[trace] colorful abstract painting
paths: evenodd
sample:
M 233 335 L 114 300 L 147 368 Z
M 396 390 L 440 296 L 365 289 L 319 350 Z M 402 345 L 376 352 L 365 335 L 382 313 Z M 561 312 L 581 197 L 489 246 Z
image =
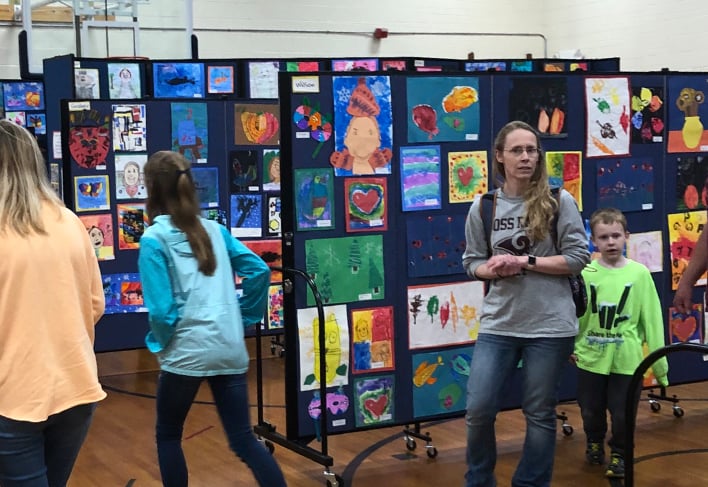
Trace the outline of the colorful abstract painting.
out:
M 284 328 L 284 307 L 283 309 L 284 297 L 283 286 L 279 284 L 269 286 L 267 306 L 267 330 L 278 330 Z
M 512 61 L 510 70 L 514 72 L 533 72 L 533 62 L 529 60 L 524 61 Z
M 708 208 L 708 158 L 700 155 L 676 156 L 676 193 L 677 197 L 676 206 L 676 210 L 692 210 Z
M 507 70 L 507 63 L 504 61 L 489 61 L 485 62 L 475 61 L 469 61 L 464 63 L 464 70 L 468 72 L 484 72 L 489 71 L 502 72 Z
M 704 104 L 707 77 L 703 75 L 689 76 L 676 76 L 667 77 L 668 89 L 667 101 L 668 130 L 668 142 L 667 149 L 668 153 L 693 152 L 708 152 L 708 130 L 704 130 L 704 125 L 708 119 L 708 104 Z
M 509 120 L 520 120 L 526 122 L 537 130 L 541 137 L 567 138 L 567 128 L 566 119 L 569 115 L 568 108 L 568 95 L 567 78 L 561 77 L 547 76 L 543 77 L 516 77 L 511 79 L 511 86 L 509 92 Z
M 345 200 L 345 219 L 347 232 L 384 231 L 388 230 L 387 197 L 387 181 L 384 177 L 366 178 L 345 178 L 344 188 Z
M 392 139 L 393 135 L 390 78 L 386 76 L 334 76 L 332 80 L 334 107 L 334 151 L 330 156 L 330 163 L 335 169 L 335 176 L 386 174 L 391 174 L 390 162 L 392 157 Z
M 361 235 L 356 237 L 320 238 L 305 241 L 305 253 L 306 271 L 315 282 L 324 304 L 346 303 L 385 299 L 383 243 L 383 235 Z M 308 290 L 307 301 L 308 305 L 314 305 L 315 301 L 312 292 Z
M 407 64 L 405 60 L 381 60 L 381 69 L 385 71 L 394 70 L 399 71 L 403 71 L 407 70 Z
M 471 203 L 476 196 L 484 194 L 488 191 L 488 160 L 486 151 L 466 151 L 462 152 L 448 152 L 449 203 Z
M 463 348 L 449 349 L 433 352 L 412 354 L 411 361 L 413 376 L 411 385 L 413 404 L 413 417 L 418 418 L 464 411 L 466 405 L 467 385 L 470 373 L 470 365 L 474 350 L 473 346 Z
M 669 244 L 671 264 L 672 286 L 672 290 L 676 290 L 681 276 L 685 270 L 692 255 L 701 232 L 707 220 L 705 211 L 693 211 L 691 212 L 668 214 L 667 216 L 669 233 Z M 706 274 L 705 271 L 694 286 L 706 285 Z
M 304 391 L 318 389 L 322 379 L 319 368 L 321 353 L 319 345 L 320 326 L 324 325 L 325 343 L 324 358 L 326 365 L 326 373 L 325 382 L 327 387 L 343 386 L 348 384 L 350 363 L 349 340 L 349 329 L 346 305 L 324 306 L 324 324 L 320 323 L 317 307 L 298 309 L 297 313 L 300 390 Z
M 205 72 L 203 63 L 184 63 L 162 62 L 152 62 L 153 72 L 153 88 L 155 98 L 203 98 L 205 90 Z
M 296 141 L 303 141 L 312 140 L 317 142 L 311 156 L 313 160 L 316 159 L 324 146 L 326 142 L 330 140 L 333 133 L 333 126 L 332 124 L 333 116 L 331 112 L 322 112 L 319 100 L 312 100 L 305 95 L 294 110 L 292 119 L 297 129 L 295 136 Z
M 352 342 L 352 373 L 376 372 L 386 370 L 391 370 L 395 369 L 394 352 L 394 331 L 393 306 L 351 310 Z
M 338 72 L 345 71 L 377 71 L 379 66 L 378 59 L 374 58 L 368 59 L 338 59 L 332 60 L 332 71 Z
M 103 286 L 105 301 L 105 314 L 131 313 L 148 311 L 144 304 L 142 287 L 139 274 L 137 273 L 126 273 L 122 274 L 106 274 L 102 276 Z
M 559 152 L 551 151 L 545 154 L 547 171 L 549 178 L 549 185 L 557 187 L 562 187 L 572 195 L 576 201 L 581 212 L 583 208 L 582 201 L 582 152 L 578 151 Z
M 234 66 L 207 66 L 207 92 L 210 94 L 234 94 Z
M 113 224 L 111 213 L 102 213 L 100 214 L 83 215 L 79 216 L 89 236 L 92 246 L 99 261 L 115 260 Z
M 262 206 L 262 194 L 255 194 L 241 193 L 230 195 L 230 224 L 231 234 L 236 237 L 262 237 L 262 219 L 263 215 Z
M 23 111 L 44 110 L 45 104 L 44 83 L 36 81 L 14 82 L 7 81 L 2 83 L 3 104 L 6 111 Z
M 315 72 L 319 71 L 319 61 L 285 61 L 285 70 L 288 72 Z
M 74 176 L 74 193 L 75 211 L 79 212 L 110 209 L 111 202 L 110 195 L 109 180 L 107 175 L 94 175 L 90 176 Z
M 118 236 L 118 248 L 121 250 L 137 250 L 140 246 L 140 240 L 149 224 L 148 216 L 143 203 L 116 204 Z
M 637 144 L 664 143 L 665 115 L 663 96 L 664 92 L 662 87 L 632 86 L 631 111 L 631 142 Z
M 598 207 L 607 206 L 614 207 L 624 212 L 643 211 L 654 209 L 654 162 L 652 158 L 644 157 L 632 157 L 630 158 L 609 158 L 596 161 L 596 171 Z
M 626 253 L 628 257 L 644 265 L 652 272 L 663 272 L 663 252 L 662 231 L 651 231 L 649 232 L 631 233 L 626 245 Z
M 333 173 L 332 169 L 321 168 L 319 169 L 295 169 L 294 174 L 295 206 L 297 227 L 298 231 L 330 229 L 334 227 L 334 196 Z
M 691 311 L 687 313 L 680 313 L 675 307 L 669 307 L 669 337 L 668 344 L 683 343 L 703 343 L 702 331 L 703 327 L 702 321 L 703 315 L 703 304 L 693 304 Z
M 112 105 L 112 120 L 113 150 L 117 151 L 140 152 L 147 151 L 147 131 L 146 108 L 146 104 L 133 104 L 129 105 Z
M 280 142 L 280 119 L 279 106 L 275 104 L 236 104 L 234 108 L 235 119 L 234 123 L 235 137 L 235 145 L 270 145 L 277 146 Z
M 279 196 L 268 196 L 267 207 L 267 233 L 271 236 L 280 236 L 282 231 L 281 220 L 281 200 Z
M 466 247 L 465 233 L 466 214 L 434 215 L 420 215 L 414 214 L 406 217 L 407 253 L 408 277 L 426 277 L 464 273 L 462 266 L 462 255 Z
M 192 163 L 206 163 L 208 160 L 208 127 L 207 104 L 203 103 L 171 103 L 170 107 L 171 111 L 171 123 L 172 145 L 173 150 L 181 154 Z
M 242 240 L 242 243 L 260 257 L 270 267 L 282 267 L 282 241 L 278 239 L 267 239 L 263 240 Z M 282 282 L 282 272 L 278 270 L 271 270 L 271 283 L 277 283 Z M 240 283 L 240 279 L 236 282 Z
M 479 317 L 481 313 L 484 294 L 484 284 L 478 280 L 452 283 L 417 286 L 411 286 L 407 288 L 409 343 L 409 349 L 424 348 L 469 343 L 476 341 L 479 327 Z
M 441 208 L 442 201 L 441 190 L 441 165 L 440 146 L 429 146 L 400 147 L 402 211 L 421 211 Z
M 629 81 L 629 77 L 589 77 L 585 78 L 586 134 L 586 158 L 629 155 L 630 137 L 629 131 L 631 107 Z
M 480 128 L 480 98 L 478 77 L 409 77 L 405 80 L 407 84 L 407 103 L 408 135 L 407 139 L 409 143 L 426 142 L 441 142 L 474 141 L 479 140 Z
M 356 427 L 379 425 L 389 423 L 395 421 L 394 406 L 394 400 L 395 396 L 394 392 L 395 376 L 393 375 L 380 376 L 354 379 L 354 401 L 355 421 Z

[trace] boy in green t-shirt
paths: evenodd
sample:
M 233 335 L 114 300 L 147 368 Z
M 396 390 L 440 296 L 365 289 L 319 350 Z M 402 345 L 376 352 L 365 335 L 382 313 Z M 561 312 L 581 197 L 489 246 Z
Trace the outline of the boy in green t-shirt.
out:
M 589 300 L 587 312 L 579 319 L 579 329 L 572 358 L 578 368 L 578 400 L 583 420 L 583 427 L 587 437 L 586 459 L 592 464 L 605 464 L 604 442 L 608 427 L 607 409 L 611 417 L 611 437 L 608 443 L 612 454 L 605 474 L 609 477 L 624 478 L 624 442 L 626 427 L 625 409 L 629 383 L 634 372 L 644 357 L 643 344 L 647 344 L 650 352 L 664 346 L 663 312 L 651 274 L 645 266 L 624 256 L 623 252 L 629 234 L 625 216 L 615 208 L 604 208 L 594 212 L 590 219 L 591 239 L 601 255 L 583 270 Z M 654 374 L 660 386 L 667 386 L 668 363 L 664 356 L 653 365 Z

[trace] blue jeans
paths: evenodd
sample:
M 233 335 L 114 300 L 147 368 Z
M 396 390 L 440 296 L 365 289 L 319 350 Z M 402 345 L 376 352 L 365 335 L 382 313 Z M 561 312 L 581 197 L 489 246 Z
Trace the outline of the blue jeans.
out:
M 40 422 L 19 421 L 0 416 L 0 486 L 5 487 L 65 487 L 91 423 L 96 404 L 92 403 L 74 407 L 50 416 L 47 420 Z
M 496 487 L 494 472 L 496 456 L 495 419 L 499 409 L 505 382 L 521 359 L 522 397 L 521 407 L 526 420 L 526 433 L 522 456 L 512 479 L 512 487 L 549 487 L 551 482 L 556 438 L 556 405 L 563 367 L 573 350 L 574 338 L 520 338 L 486 334 L 480 334 L 474 348 L 468 384 L 466 420 L 467 428 L 467 460 L 468 470 L 465 476 L 465 487 Z
M 213 395 L 230 447 L 251 470 L 259 486 L 264 487 L 282 487 L 286 485 L 283 475 L 277 463 L 268 451 L 254 436 L 250 422 L 247 379 L 245 374 L 212 376 L 208 377 L 191 377 L 163 371 L 160 373 L 157 394 L 157 414 L 156 435 L 159 464 L 164 487 L 186 487 L 188 483 L 188 471 L 181 444 L 184 422 L 196 395 L 203 380 L 207 380 Z

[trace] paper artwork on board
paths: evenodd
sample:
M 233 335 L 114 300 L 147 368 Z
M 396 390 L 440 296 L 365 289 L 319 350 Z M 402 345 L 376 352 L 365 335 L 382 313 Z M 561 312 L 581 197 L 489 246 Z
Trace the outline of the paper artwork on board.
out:
M 535 128 L 541 137 L 567 138 L 568 96 L 567 78 L 549 76 L 551 77 L 516 77 L 511 79 L 511 87 L 509 93 L 509 120 L 522 120 Z
M 581 212 L 583 208 L 582 201 L 582 152 L 578 151 L 572 151 L 562 152 L 550 151 L 546 153 L 546 164 L 550 185 L 556 187 L 562 187 L 573 196 Z
M 121 250 L 137 250 L 140 246 L 140 240 L 145 230 L 149 225 L 149 221 L 144 203 L 125 203 L 116 205 L 118 233 L 118 248 Z
M 381 60 L 381 69 L 384 71 L 394 70 L 397 71 L 407 71 L 407 64 L 405 60 Z
M 320 168 L 318 169 L 295 169 L 294 174 L 295 208 L 296 222 L 298 231 L 334 229 L 334 189 L 332 169 Z
M 442 203 L 441 188 L 441 164 L 440 145 L 430 146 L 400 147 L 400 151 L 402 211 L 422 211 L 441 208 Z
M 462 255 L 466 247 L 465 233 L 466 214 L 434 215 L 414 215 L 406 217 L 407 257 L 408 277 L 426 277 L 464 273 L 462 266 Z
M 74 195 L 75 211 L 79 212 L 99 210 L 109 210 L 111 204 L 110 195 L 109 180 L 107 175 L 89 175 L 85 176 L 74 176 Z
M 4 108 L 8 111 L 24 111 L 45 110 L 45 104 L 44 83 L 36 81 L 28 81 L 24 82 L 10 82 L 0 83 L 0 87 L 2 92 Z
M 279 97 L 278 92 L 278 74 L 280 70 L 280 61 L 252 61 L 248 62 L 249 78 L 249 98 L 254 99 L 262 98 L 263 99 L 276 99 Z
M 162 62 L 153 62 L 153 85 L 155 98 L 204 98 L 204 65 L 201 63 L 184 63 Z
M 346 305 L 324 306 L 324 325 L 325 343 L 324 358 L 326 365 L 325 385 L 329 387 L 348 385 L 350 363 L 349 338 L 349 328 Z M 319 345 L 320 321 L 317 307 L 297 309 L 298 341 L 300 390 L 304 391 L 318 389 L 323 378 L 320 375 L 320 367 L 321 353 Z
M 480 72 L 478 71 L 486 72 L 491 71 L 498 72 L 502 72 L 507 70 L 507 63 L 504 61 L 500 61 L 478 62 L 471 61 L 464 63 L 464 70 L 468 72 Z
M 332 123 L 333 119 L 332 113 L 322 113 L 319 101 L 311 101 L 309 97 L 303 97 L 301 102 L 295 109 L 293 113 L 293 122 L 297 128 L 295 135 L 295 140 L 314 140 L 317 144 L 314 149 L 311 156 L 313 160 L 317 158 L 324 145 L 331 137 L 333 133 L 333 127 Z
M 235 145 L 270 145 L 277 146 L 280 142 L 280 120 L 279 105 L 275 104 L 236 104 L 234 107 L 234 115 Z
M 585 79 L 586 131 L 586 158 L 625 155 L 629 155 L 630 137 L 629 133 L 631 105 L 630 100 L 629 77 L 589 77 Z
M 409 143 L 426 142 L 437 142 L 475 141 L 479 140 L 480 128 L 480 106 L 479 79 L 475 77 L 410 77 L 406 79 L 407 85 L 407 101 L 408 135 L 407 139 Z
M 468 281 L 445 284 L 410 286 L 407 289 L 409 344 L 410 349 L 471 343 L 476 341 L 480 323 L 479 318 L 481 313 L 484 294 L 484 284 L 479 281 Z
M 264 149 L 262 153 L 263 166 L 262 189 L 264 191 L 280 191 L 281 176 L 280 149 Z
M 118 314 L 123 313 L 146 312 L 148 311 L 144 304 L 142 287 L 139 274 L 137 273 L 126 273 L 122 274 L 106 274 L 102 275 L 103 288 L 105 301 L 105 314 Z
M 246 237 L 262 237 L 262 220 L 263 214 L 262 207 L 262 194 L 255 194 L 242 193 L 230 195 L 230 226 L 231 234 L 237 238 Z
M 626 246 L 626 253 L 628 257 L 644 265 L 652 272 L 663 272 L 663 252 L 662 231 L 651 231 L 649 232 L 631 233 Z
M 191 167 L 191 173 L 196 194 L 199 200 L 200 208 L 215 208 L 219 206 L 219 182 L 218 173 L 219 171 L 217 167 L 200 167 Z
M 702 334 L 703 326 L 702 320 L 703 316 L 703 305 L 699 303 L 692 305 L 692 309 L 687 313 L 681 313 L 674 307 L 669 307 L 669 337 L 668 344 L 683 343 L 703 343 L 703 338 Z
M 510 70 L 514 72 L 533 72 L 533 62 L 529 60 L 525 61 L 512 61 Z
M 234 66 L 207 66 L 207 92 L 210 94 L 234 94 Z
M 69 115 L 69 150 L 73 161 L 80 167 L 86 169 L 105 169 L 106 158 L 110 148 L 110 115 L 105 115 L 94 109 L 71 111 Z
M 136 99 L 141 98 L 142 94 L 141 86 L 140 69 L 138 63 L 107 63 L 109 96 L 112 99 Z
M 279 196 L 268 196 L 267 205 L 268 203 L 267 212 L 267 233 L 271 236 L 281 236 L 281 200 Z
M 332 60 L 332 71 L 338 72 L 345 71 L 378 71 L 378 59 L 374 58 L 368 59 L 338 59 Z
M 352 345 L 352 373 L 376 372 L 395 369 L 394 356 L 394 323 L 392 306 L 376 307 L 378 308 L 356 309 L 351 311 Z
M 113 150 L 135 152 L 147 151 L 147 136 L 146 105 L 142 104 L 136 104 L 134 105 L 112 105 L 112 120 Z
M 386 76 L 336 76 L 332 78 L 334 109 L 334 151 L 330 156 L 330 163 L 335 169 L 335 176 L 391 174 L 392 142 L 393 132 L 390 77 Z
M 172 149 L 178 152 L 193 164 L 196 163 L 206 163 L 208 160 L 208 126 L 207 105 L 204 103 L 171 103 L 170 107 L 171 113 L 171 121 Z
M 266 239 L 262 240 L 243 240 L 242 243 L 257 255 L 270 267 L 282 267 L 282 241 L 278 239 Z M 271 270 L 271 282 L 274 283 L 282 282 L 282 272 L 278 270 Z M 241 282 L 241 278 L 237 278 L 237 283 Z
M 411 355 L 413 377 L 410 386 L 412 392 L 413 416 L 419 418 L 449 413 L 464 411 L 466 405 L 467 387 L 474 347 L 463 347 L 465 348 L 447 349 L 433 352 L 417 353 Z
M 94 68 L 88 69 L 76 68 L 74 71 L 74 81 L 75 99 L 80 100 L 88 100 L 100 98 L 100 91 L 99 70 Z
M 486 151 L 467 151 L 463 152 L 448 152 L 449 203 L 471 203 L 476 196 L 485 194 L 488 190 L 488 163 Z
M 385 178 L 357 178 L 345 178 L 344 190 L 345 198 L 345 220 L 347 232 L 384 231 L 388 230 L 387 195 L 387 183 Z
M 115 260 L 113 226 L 111 213 L 100 214 L 82 215 L 78 218 L 82 221 L 87 232 L 98 261 Z
M 596 161 L 597 201 L 597 207 L 610 206 L 625 212 L 630 212 L 652 210 L 654 206 L 654 162 L 652 158 L 646 157 L 633 157 L 629 158 L 608 158 Z
M 663 98 L 664 91 L 662 87 L 648 87 L 642 86 L 638 87 L 632 86 L 631 112 L 631 143 L 640 144 L 664 143 L 665 113 Z
M 385 299 L 383 240 L 382 235 L 362 235 L 354 237 L 324 238 L 305 240 L 305 260 L 307 273 L 317 286 L 323 303 L 328 304 L 358 302 Z M 315 301 L 312 292 L 308 289 L 307 298 L 308 305 L 314 305 Z
M 319 61 L 285 61 L 285 67 L 287 72 L 315 72 L 319 71 Z
M 145 185 L 144 174 L 144 167 L 148 158 L 147 154 L 129 153 L 127 154 L 116 154 L 114 160 L 116 188 L 116 199 L 122 200 L 129 199 L 147 199 L 147 189 Z
M 228 228 L 229 224 L 228 218 L 225 210 L 218 208 L 208 208 L 202 209 L 200 211 L 201 216 L 205 219 L 215 221 L 221 225 Z
M 667 113 L 668 117 L 668 137 L 667 152 L 671 153 L 684 152 L 708 152 L 708 130 L 704 129 L 708 115 L 708 104 L 705 104 L 706 83 L 708 79 L 704 76 L 676 76 L 668 77 Z
M 255 150 L 234 150 L 229 152 L 229 182 L 230 193 L 254 192 L 259 190 L 259 186 L 257 183 L 260 151 Z
M 267 330 L 279 330 L 284 328 L 284 293 L 282 284 L 278 284 L 269 286 L 267 306 Z
M 357 427 L 380 425 L 395 421 L 395 414 L 394 403 L 395 395 L 394 391 L 395 379 L 395 375 L 385 375 L 381 376 L 354 379 L 354 400 L 355 422 Z
M 47 128 L 46 115 L 45 113 L 41 113 L 25 112 L 25 125 L 27 128 L 34 129 L 34 135 L 45 135 Z M 0 110 L 0 118 L 3 118 L 2 110 Z
M 706 215 L 706 211 L 691 211 L 691 212 L 668 214 L 667 216 L 669 233 L 669 249 L 670 253 L 672 290 L 676 290 L 681 276 L 686 269 L 695 249 L 696 243 L 703 228 L 707 221 Z M 694 286 L 701 286 L 706 285 L 706 273 L 704 272 Z
M 694 210 L 708 208 L 708 158 L 701 155 L 676 156 L 676 210 Z

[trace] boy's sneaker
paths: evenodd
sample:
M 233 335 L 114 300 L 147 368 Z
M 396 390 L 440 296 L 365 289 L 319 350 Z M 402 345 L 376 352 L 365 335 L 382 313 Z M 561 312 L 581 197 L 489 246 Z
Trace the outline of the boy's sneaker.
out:
M 612 453 L 611 456 L 610 462 L 607 467 L 606 476 L 612 478 L 625 478 L 625 471 L 624 460 L 622 456 L 617 453 Z
M 604 450 L 603 443 L 599 442 L 588 442 L 586 449 L 586 458 L 589 464 L 594 465 L 600 465 L 604 463 L 605 458 L 605 454 Z

